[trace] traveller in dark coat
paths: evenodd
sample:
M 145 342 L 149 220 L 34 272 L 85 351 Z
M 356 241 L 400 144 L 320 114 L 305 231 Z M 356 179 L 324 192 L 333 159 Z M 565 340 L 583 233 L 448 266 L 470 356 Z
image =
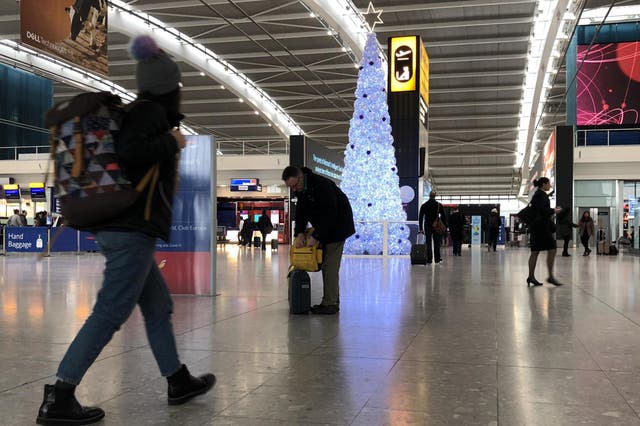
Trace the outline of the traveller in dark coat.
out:
M 493 208 L 490 213 L 490 215 L 487 222 L 488 228 L 489 239 L 488 244 L 488 249 L 490 252 L 492 248 L 495 253 L 497 247 L 497 243 L 499 236 L 501 221 L 497 208 Z
M 436 201 L 436 191 L 431 191 L 429 195 L 429 200 L 422 205 L 419 212 L 419 230 L 425 233 L 427 250 L 427 264 L 431 264 L 435 257 L 435 264 L 439 264 L 442 260 L 440 249 L 443 235 L 435 231 L 434 230 L 433 225 L 437 219 L 440 219 L 446 227 L 447 223 L 444 209 L 441 203 Z
M 457 208 L 453 212 L 449 217 L 448 222 L 449 229 L 452 241 L 453 251 L 453 256 L 461 256 L 461 249 L 463 237 L 463 220 L 462 216 Z
M 321 304 L 312 307 L 311 312 L 315 314 L 336 314 L 339 310 L 339 271 L 345 240 L 355 233 L 352 208 L 347 197 L 333 181 L 314 173 L 306 167 L 301 168 L 289 166 L 283 170 L 282 178 L 286 185 L 297 198 L 295 218 L 294 243 L 295 247 L 312 246 L 320 242 L 323 247 L 323 261 L 322 265 L 323 287 L 323 296 Z M 313 232 L 309 236 L 305 231 L 309 222 L 313 227 Z
M 572 221 L 571 209 L 567 208 L 563 208 L 556 216 L 556 221 L 557 229 L 556 233 L 559 238 L 563 239 L 564 242 L 562 256 L 569 257 L 570 255 L 568 252 L 568 246 L 571 239 L 572 233 L 572 229 L 579 226 L 575 224 Z
M 549 276 L 547 280 L 550 283 L 557 286 L 562 285 L 553 275 L 553 270 L 556 252 L 556 241 L 553 234 L 555 226 L 552 220 L 552 216 L 561 211 L 561 207 L 551 208 L 549 197 L 547 194 L 551 187 L 550 180 L 546 177 L 542 177 L 532 182 L 537 189 L 532 198 L 530 204 L 534 211 L 534 219 L 530 226 L 530 239 L 531 253 L 529 260 L 529 274 L 527 280 L 527 285 L 541 285 L 543 284 L 535 279 L 535 269 L 538 256 L 540 251 L 547 251 L 547 265 Z

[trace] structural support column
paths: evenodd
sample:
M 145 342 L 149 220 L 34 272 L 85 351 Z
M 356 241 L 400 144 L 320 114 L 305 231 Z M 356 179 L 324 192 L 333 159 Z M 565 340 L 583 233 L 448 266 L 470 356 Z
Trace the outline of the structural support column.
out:
M 428 57 L 419 36 L 389 37 L 389 71 L 387 93 L 388 91 L 388 102 L 398 173 L 403 200 L 408 220 L 417 220 L 422 196 L 420 192 L 423 187 L 420 183 L 427 164 L 426 156 L 428 141 L 428 80 L 429 72 Z

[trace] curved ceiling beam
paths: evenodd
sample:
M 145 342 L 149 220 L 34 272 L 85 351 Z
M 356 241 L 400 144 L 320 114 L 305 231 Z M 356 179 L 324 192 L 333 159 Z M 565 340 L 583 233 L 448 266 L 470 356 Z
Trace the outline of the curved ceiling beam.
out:
M 288 139 L 290 135 L 305 134 L 302 130 L 290 116 L 286 113 L 282 107 L 252 81 L 230 64 L 213 52 L 184 34 L 147 14 L 133 9 L 125 3 L 119 0 L 111 0 L 109 8 L 109 23 L 112 29 L 132 37 L 142 34 L 152 34 L 158 45 L 173 56 L 178 57 L 200 71 L 224 85 L 226 89 L 238 96 L 240 101 L 246 101 L 284 138 Z
M 344 45 L 352 51 L 358 62 L 363 55 L 364 47 L 366 43 L 368 28 L 366 22 L 361 14 L 351 0 L 304 0 L 303 2 L 314 14 L 322 19 L 332 30 L 336 32 Z

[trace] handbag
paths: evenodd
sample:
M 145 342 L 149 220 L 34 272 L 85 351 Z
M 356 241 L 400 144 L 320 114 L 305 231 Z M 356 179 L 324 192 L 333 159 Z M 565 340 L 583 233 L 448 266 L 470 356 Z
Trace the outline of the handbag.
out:
M 290 264 L 292 269 L 308 271 L 309 272 L 315 272 L 321 269 L 322 261 L 322 250 L 316 246 L 296 248 L 295 246 L 291 246 L 290 253 Z
M 537 217 L 537 214 L 535 210 L 531 205 L 530 202 L 526 207 L 519 211 L 516 215 L 521 221 L 530 226 L 534 223 Z
M 443 235 L 446 231 L 446 227 L 440 218 L 439 216 L 434 222 L 432 226 L 433 230 L 436 234 Z

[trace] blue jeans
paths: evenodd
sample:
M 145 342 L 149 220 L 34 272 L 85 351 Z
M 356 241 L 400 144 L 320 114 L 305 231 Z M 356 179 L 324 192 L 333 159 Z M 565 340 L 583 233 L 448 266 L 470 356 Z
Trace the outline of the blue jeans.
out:
M 144 318 L 147 336 L 153 353 L 162 375 L 168 376 L 176 372 L 181 366 L 177 352 L 171 320 L 173 303 L 166 284 L 154 259 L 156 238 L 137 232 L 123 232 L 101 231 L 96 234 L 96 239 L 106 259 L 103 283 L 92 312 L 72 342 L 58 368 L 57 377 L 64 382 L 76 385 L 80 383 L 85 373 L 111 339 L 113 335 L 128 318 L 138 303 Z

